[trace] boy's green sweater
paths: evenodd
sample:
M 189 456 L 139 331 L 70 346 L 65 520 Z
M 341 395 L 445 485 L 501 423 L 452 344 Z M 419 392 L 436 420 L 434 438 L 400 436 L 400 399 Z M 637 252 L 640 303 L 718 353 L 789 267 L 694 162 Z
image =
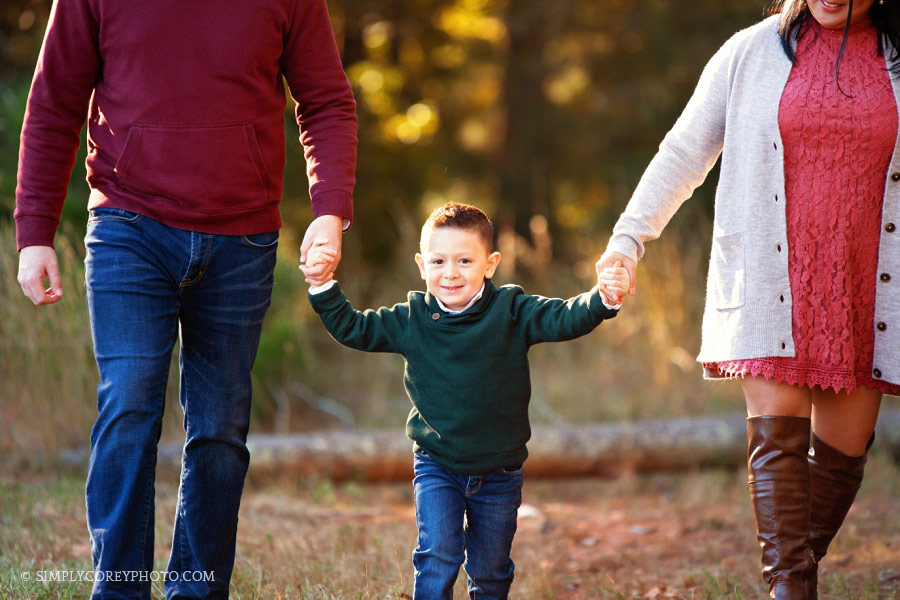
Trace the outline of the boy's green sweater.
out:
M 618 312 L 605 307 L 596 288 L 567 300 L 526 295 L 520 286 L 508 285 L 497 288 L 487 279 L 482 298 L 462 313 L 450 314 L 441 309 L 431 293 L 409 292 L 408 302 L 365 312 L 355 311 L 338 285 L 308 298 L 331 335 L 345 346 L 371 352 L 392 352 L 402 354 L 406 361 L 404 381 L 412 406 L 406 430 L 416 450 L 424 450 L 436 463 L 459 475 L 478 475 L 523 462 L 527 456 L 526 444 L 531 434 L 527 411 L 531 392 L 527 351 L 536 343 L 572 339 L 591 332 L 602 320 L 614 317 Z

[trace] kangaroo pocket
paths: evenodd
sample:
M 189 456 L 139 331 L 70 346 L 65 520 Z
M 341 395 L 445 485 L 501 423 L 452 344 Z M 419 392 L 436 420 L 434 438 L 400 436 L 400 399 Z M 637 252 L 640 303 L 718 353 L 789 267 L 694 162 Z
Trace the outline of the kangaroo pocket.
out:
M 239 212 L 269 204 L 268 190 L 270 181 L 251 122 L 225 125 L 201 126 L 163 126 L 136 124 L 131 127 L 121 156 L 115 169 L 119 183 L 124 187 L 135 192 L 164 198 L 180 204 L 190 211 L 200 213 L 218 213 Z

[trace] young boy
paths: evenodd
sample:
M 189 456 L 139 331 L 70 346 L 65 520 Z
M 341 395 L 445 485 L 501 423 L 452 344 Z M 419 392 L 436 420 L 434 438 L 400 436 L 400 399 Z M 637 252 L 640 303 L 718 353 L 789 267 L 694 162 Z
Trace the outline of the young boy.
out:
M 602 320 L 616 316 L 618 307 L 609 307 L 597 288 L 568 300 L 526 295 L 518 285 L 495 287 L 491 280 L 501 256 L 492 250 L 493 227 L 484 212 L 472 206 L 450 202 L 434 211 L 423 226 L 417 262 L 428 292 L 409 292 L 407 302 L 386 309 L 355 311 L 335 281 L 307 279 L 311 284 L 309 300 L 332 336 L 344 345 L 364 351 L 400 353 L 406 358 L 405 385 L 413 406 L 407 421 L 407 434 L 414 442 L 414 488 L 419 541 L 413 553 L 415 599 L 450 599 L 460 566 L 465 562 L 470 598 L 507 598 L 515 567 L 509 553 L 516 528 L 530 428 L 527 411 L 531 390 L 527 357 L 528 347 L 541 342 L 569 340 L 591 332 Z M 602 273 L 599 282 L 621 299 L 629 288 L 628 272 L 618 264 Z M 316 242 L 302 271 L 333 258 L 331 251 Z

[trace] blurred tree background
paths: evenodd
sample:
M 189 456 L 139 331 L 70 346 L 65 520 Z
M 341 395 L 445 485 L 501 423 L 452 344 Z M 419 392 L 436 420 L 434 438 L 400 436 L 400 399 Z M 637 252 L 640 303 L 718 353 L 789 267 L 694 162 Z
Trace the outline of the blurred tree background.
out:
M 592 285 L 593 266 L 641 173 L 688 98 L 705 62 L 731 34 L 763 18 L 766 6 L 760 2 L 646 0 L 330 0 L 334 31 L 357 99 L 360 123 L 355 222 L 344 240 L 344 259 L 337 274 L 357 307 L 377 306 L 403 300 L 407 289 L 423 289 L 412 259 L 421 222 L 434 206 L 452 199 L 478 204 L 493 218 L 503 259 L 497 283 L 518 282 L 532 293 L 568 297 Z M 87 191 L 82 157 L 77 161 L 57 243 L 65 272 L 67 297 L 60 305 L 35 309 L 24 298 L 16 285 L 13 210 L 19 133 L 31 77 L 50 9 L 50 0 L 4 0 L 0 13 L 0 225 L 0 297 L 7 315 L 0 327 L 0 448 L 28 464 L 60 447 L 84 444 L 92 420 L 96 379 L 84 306 L 81 267 Z M 733 384 L 703 384 L 696 362 L 712 213 L 715 172 L 677 216 L 661 240 L 651 244 L 639 270 L 637 298 L 628 299 L 622 316 L 580 341 L 533 349 L 534 419 L 544 422 L 660 417 L 737 410 L 742 404 Z M 255 371 L 254 431 L 339 427 L 401 427 L 407 407 L 401 379 L 402 359 L 352 352 L 330 341 L 308 306 L 297 265 L 299 241 L 311 217 L 301 150 L 289 101 L 284 117 L 289 134 L 282 238 L 274 294 Z M 165 436 L 177 436 L 181 426 L 176 393 L 170 395 Z

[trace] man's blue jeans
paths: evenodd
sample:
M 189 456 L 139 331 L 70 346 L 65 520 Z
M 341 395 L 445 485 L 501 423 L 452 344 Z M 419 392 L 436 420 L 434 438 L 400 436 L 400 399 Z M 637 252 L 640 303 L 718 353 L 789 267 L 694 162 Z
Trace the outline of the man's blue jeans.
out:
M 520 505 L 523 480 L 523 468 L 502 469 L 482 476 L 464 476 L 455 474 L 438 465 L 423 452 L 417 452 L 414 461 L 414 490 L 419 543 L 413 553 L 413 563 L 415 570 L 414 596 L 416 600 L 451 600 L 453 587 L 462 564 L 467 574 L 470 599 L 486 600 L 507 598 L 514 574 L 514 565 L 509 553 L 517 526 L 517 512 Z
M 86 240 L 85 282 L 96 359 L 99 368 L 98 417 L 91 434 L 91 455 L 86 490 L 87 516 L 95 575 L 93 598 L 150 598 L 151 580 L 137 574 L 153 571 L 154 533 L 154 477 L 168 371 L 174 343 L 180 334 L 180 395 L 186 433 L 172 550 L 165 583 L 166 598 L 226 598 L 233 566 L 239 504 L 250 457 L 246 445 L 251 399 L 251 370 L 257 350 L 264 315 L 270 303 L 278 233 L 243 236 L 210 235 L 175 229 L 143 216 L 117 209 L 99 208 L 91 211 Z

